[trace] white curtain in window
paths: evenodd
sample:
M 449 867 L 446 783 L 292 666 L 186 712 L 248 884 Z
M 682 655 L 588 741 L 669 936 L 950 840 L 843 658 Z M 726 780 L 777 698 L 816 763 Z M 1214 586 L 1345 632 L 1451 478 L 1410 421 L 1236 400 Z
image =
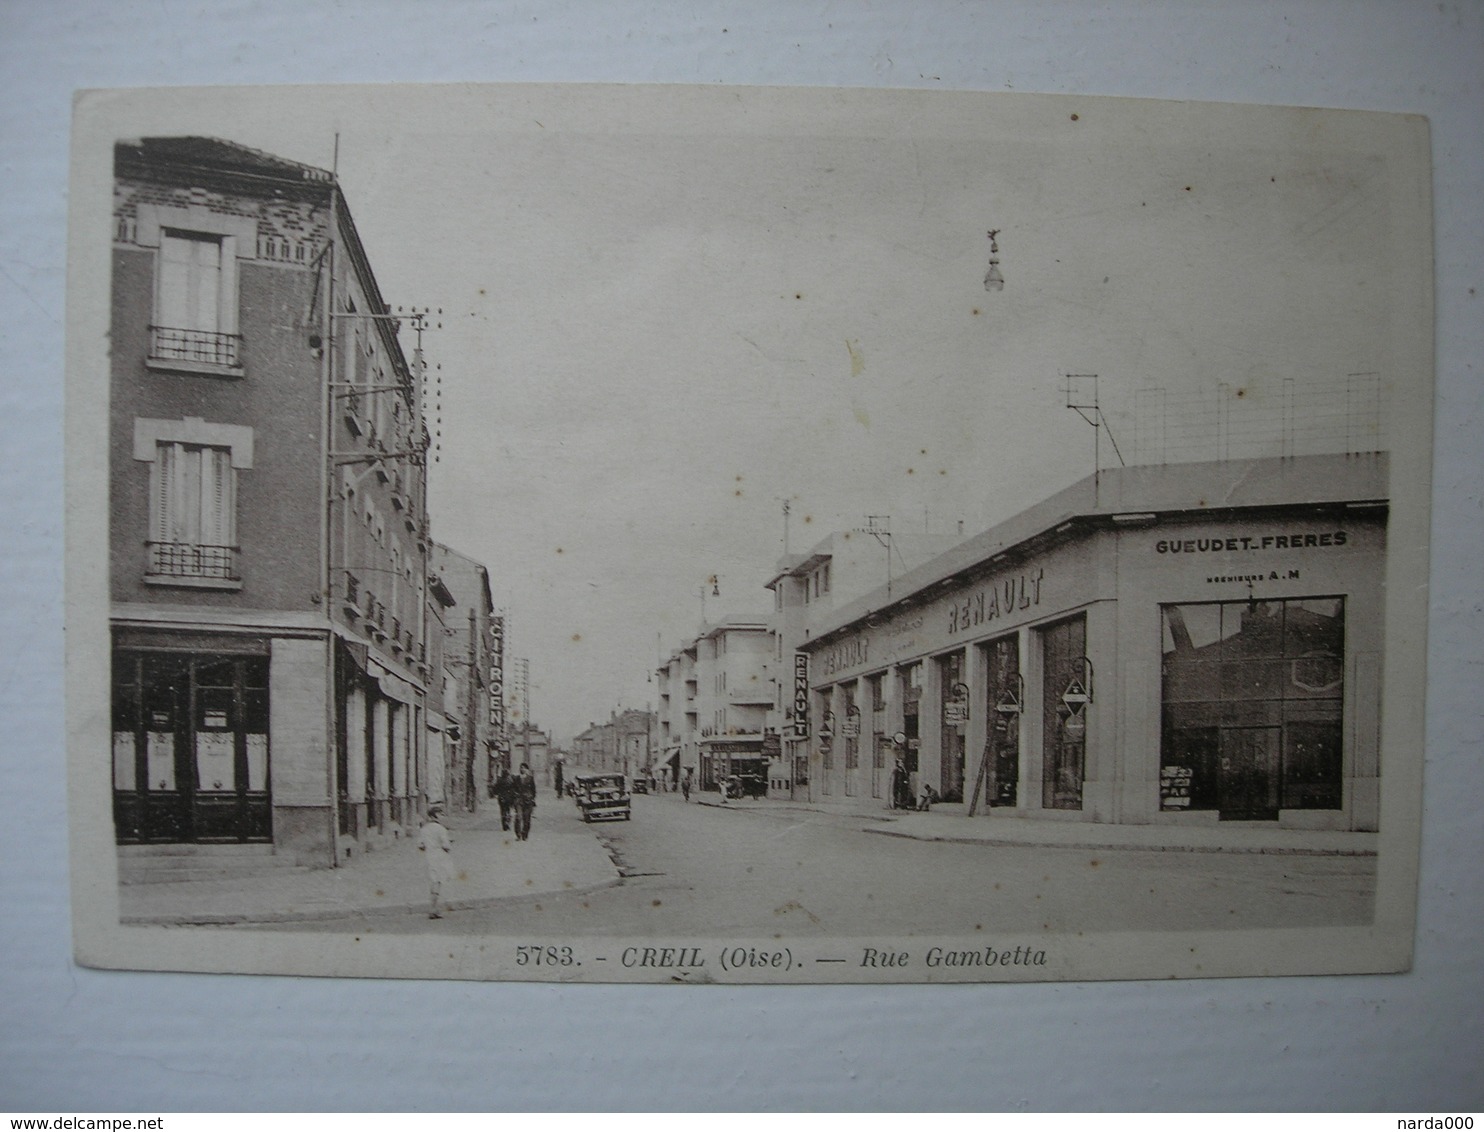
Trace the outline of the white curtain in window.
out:
M 221 324 L 222 296 L 222 241 L 220 237 L 162 233 L 160 251 L 159 300 L 157 316 L 159 325 L 170 328 L 214 332 L 225 329 Z

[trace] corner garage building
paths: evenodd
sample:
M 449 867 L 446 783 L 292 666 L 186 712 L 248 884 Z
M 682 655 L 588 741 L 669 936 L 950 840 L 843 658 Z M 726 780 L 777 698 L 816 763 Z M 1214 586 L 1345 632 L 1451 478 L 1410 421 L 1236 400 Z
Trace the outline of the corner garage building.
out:
M 1236 820 L 1312 829 L 1375 830 L 1378 822 L 1379 743 L 1388 461 L 1375 453 L 1126 468 L 1088 478 L 844 608 L 800 647 L 810 663 L 810 786 L 816 796 L 886 797 L 894 762 L 901 757 L 917 790 L 928 784 L 944 802 L 970 803 L 982 814 L 1119 823 L 1194 825 Z

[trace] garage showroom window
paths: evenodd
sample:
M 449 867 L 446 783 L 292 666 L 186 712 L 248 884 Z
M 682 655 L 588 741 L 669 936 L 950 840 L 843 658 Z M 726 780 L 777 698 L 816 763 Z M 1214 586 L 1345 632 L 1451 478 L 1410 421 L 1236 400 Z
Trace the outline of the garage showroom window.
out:
M 1182 604 L 1163 606 L 1161 808 L 1222 811 L 1222 816 L 1276 817 L 1276 809 L 1338 809 L 1342 802 L 1342 714 L 1344 671 L 1344 599 L 1338 596 L 1280 600 Z

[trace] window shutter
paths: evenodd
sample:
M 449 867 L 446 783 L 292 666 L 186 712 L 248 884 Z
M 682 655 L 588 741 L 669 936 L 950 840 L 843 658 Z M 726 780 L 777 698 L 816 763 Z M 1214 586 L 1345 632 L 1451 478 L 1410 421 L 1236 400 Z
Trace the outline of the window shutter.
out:
M 229 450 L 211 447 L 202 451 L 203 491 L 202 540 L 205 545 L 230 546 L 235 543 L 234 520 L 234 483 Z
M 170 488 L 175 462 L 175 445 L 161 442 L 156 447 L 156 458 L 150 467 L 150 541 L 158 543 L 171 541 Z

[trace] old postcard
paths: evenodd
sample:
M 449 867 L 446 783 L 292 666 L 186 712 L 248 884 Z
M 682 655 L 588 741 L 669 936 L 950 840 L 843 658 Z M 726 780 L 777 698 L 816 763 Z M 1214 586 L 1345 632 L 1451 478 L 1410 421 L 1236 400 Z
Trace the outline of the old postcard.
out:
M 197 971 L 661 983 L 1028 981 L 1398 971 L 1411 963 L 1419 838 L 1432 390 L 1430 154 L 1424 119 L 1358 112 L 991 93 L 710 87 L 496 86 L 97 91 L 78 97 L 74 126 L 68 359 L 68 728 L 76 956 L 94 966 Z

